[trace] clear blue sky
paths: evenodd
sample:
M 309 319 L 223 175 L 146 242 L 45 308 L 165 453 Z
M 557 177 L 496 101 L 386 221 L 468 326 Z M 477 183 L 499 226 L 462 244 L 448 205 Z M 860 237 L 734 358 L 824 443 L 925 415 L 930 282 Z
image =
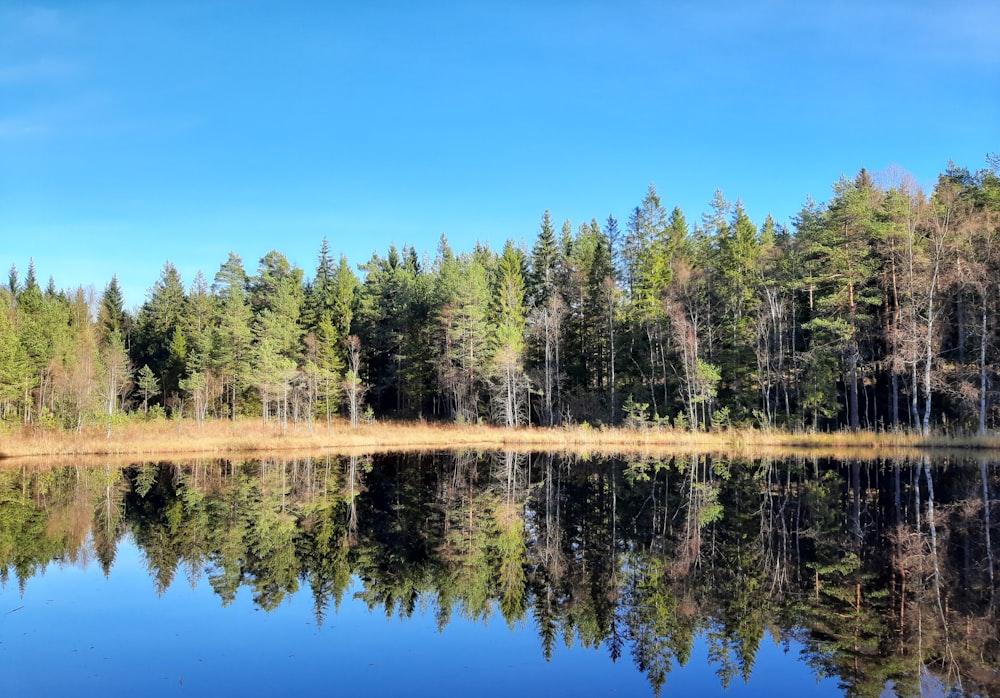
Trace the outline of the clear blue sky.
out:
M 614 214 L 622 223 L 653 182 L 668 207 L 680 205 L 691 222 L 699 219 L 718 187 L 733 202 L 739 197 L 758 224 L 769 211 L 786 223 L 809 196 L 824 201 L 838 175 L 899 164 L 928 187 L 949 161 L 978 170 L 989 151 L 1000 150 L 1000 4 L 992 0 L 823 2 L 628 2 L 455 2 L 73 1 L 33 4 L 0 0 L 0 265 L 25 270 L 32 256 L 42 284 L 53 274 L 59 288 L 93 284 L 98 292 L 117 273 L 130 306 L 140 305 L 166 259 L 176 264 L 187 284 L 201 268 L 209 281 L 233 249 L 252 273 L 264 253 L 276 248 L 311 276 L 323 236 L 356 265 L 395 242 L 432 255 L 443 232 L 460 252 L 482 239 L 498 249 L 508 237 L 531 245 L 544 209 L 574 224 Z

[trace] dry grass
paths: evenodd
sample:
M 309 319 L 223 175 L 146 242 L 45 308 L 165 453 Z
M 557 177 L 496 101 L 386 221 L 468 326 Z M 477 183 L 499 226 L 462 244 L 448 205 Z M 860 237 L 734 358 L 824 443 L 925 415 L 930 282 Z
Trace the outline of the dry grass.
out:
M 818 456 L 861 457 L 916 454 L 929 447 L 1000 449 L 1000 439 L 926 439 L 914 434 L 872 432 L 804 434 L 746 429 L 701 433 L 663 429 L 638 430 L 620 429 L 593 429 L 585 427 L 504 429 L 498 427 L 411 422 L 393 422 L 365 425 L 356 430 L 339 421 L 329 431 L 325 425 L 315 425 L 311 433 L 304 425 L 283 430 L 280 426 L 247 419 L 235 423 L 224 421 L 207 422 L 201 426 L 191 421 L 134 422 L 113 428 L 110 438 L 103 429 L 86 429 L 81 432 L 19 428 L 0 434 L 0 463 L 43 458 L 49 462 L 89 456 L 116 456 L 115 460 L 170 459 L 192 456 L 217 456 L 225 454 L 290 455 L 295 452 L 360 454 L 403 450 L 502 449 L 521 451 L 557 451 L 579 454 L 659 454 L 714 453 L 776 457 L 805 451 Z

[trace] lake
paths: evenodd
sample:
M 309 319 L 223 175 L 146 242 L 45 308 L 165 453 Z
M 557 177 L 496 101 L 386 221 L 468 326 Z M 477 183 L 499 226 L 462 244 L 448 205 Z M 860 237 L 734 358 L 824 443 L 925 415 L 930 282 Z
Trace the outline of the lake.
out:
M 965 454 L 883 460 L 838 460 L 829 458 L 741 459 L 706 455 L 631 459 L 585 459 L 548 454 L 450 453 L 137 464 L 127 467 L 4 467 L 0 477 L 0 695 L 241 694 L 556 696 L 605 695 L 841 696 L 1000 695 L 1000 641 L 996 593 L 998 462 Z

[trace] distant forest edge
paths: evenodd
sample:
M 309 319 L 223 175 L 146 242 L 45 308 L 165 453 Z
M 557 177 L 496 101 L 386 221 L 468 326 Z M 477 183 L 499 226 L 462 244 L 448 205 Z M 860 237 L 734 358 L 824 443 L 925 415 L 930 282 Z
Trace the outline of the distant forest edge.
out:
M 653 186 L 623 224 L 612 217 L 557 228 L 546 210 L 530 250 L 509 240 L 499 253 L 482 244 L 459 254 L 442 237 L 433 259 L 421 258 L 410 245 L 375 254 L 355 271 L 345 257 L 334 258 L 325 239 L 311 279 L 276 250 L 264 254 L 252 276 L 233 252 L 209 282 L 200 272 L 187 287 L 168 261 L 135 315 L 126 310 L 116 277 L 101 294 L 39 286 L 33 262 L 22 279 L 15 266 L 0 293 L 0 417 L 5 423 L 74 428 L 132 418 L 189 417 L 198 420 L 255 416 L 284 425 L 335 418 L 422 418 L 511 426 L 577 423 L 705 429 L 738 426 L 799 430 L 860 429 L 984 434 L 1000 423 L 997 382 L 1000 365 L 1000 158 L 992 154 L 988 167 L 974 172 L 950 165 L 926 194 L 902 171 L 839 179 L 828 202 L 807 201 L 788 229 L 768 217 L 759 227 L 718 191 L 707 212 L 692 226 L 679 208 L 666 209 Z

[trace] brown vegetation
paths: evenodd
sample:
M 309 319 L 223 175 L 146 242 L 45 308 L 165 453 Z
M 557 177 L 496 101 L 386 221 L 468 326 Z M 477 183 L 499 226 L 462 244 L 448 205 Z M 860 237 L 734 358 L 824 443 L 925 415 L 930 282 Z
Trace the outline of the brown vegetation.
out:
M 671 429 L 594 429 L 586 426 L 508 429 L 492 426 L 395 422 L 368 424 L 352 430 L 345 422 L 336 422 L 332 428 L 287 428 L 248 419 L 235 422 L 225 420 L 204 422 L 157 420 L 116 425 L 109 435 L 105 429 L 84 429 L 80 432 L 26 427 L 10 429 L 0 437 L 0 462 L 20 462 L 24 458 L 41 458 L 52 461 L 89 456 L 116 456 L 125 459 L 215 454 L 269 454 L 299 452 L 373 453 L 390 451 L 464 449 L 571 452 L 578 454 L 664 454 L 719 452 L 744 455 L 777 456 L 805 450 L 816 456 L 866 457 L 891 452 L 897 456 L 925 448 L 965 448 L 1000 449 L 1000 438 L 964 439 L 924 438 L 916 434 L 867 432 L 793 433 L 770 430 L 734 429 L 705 433 Z

